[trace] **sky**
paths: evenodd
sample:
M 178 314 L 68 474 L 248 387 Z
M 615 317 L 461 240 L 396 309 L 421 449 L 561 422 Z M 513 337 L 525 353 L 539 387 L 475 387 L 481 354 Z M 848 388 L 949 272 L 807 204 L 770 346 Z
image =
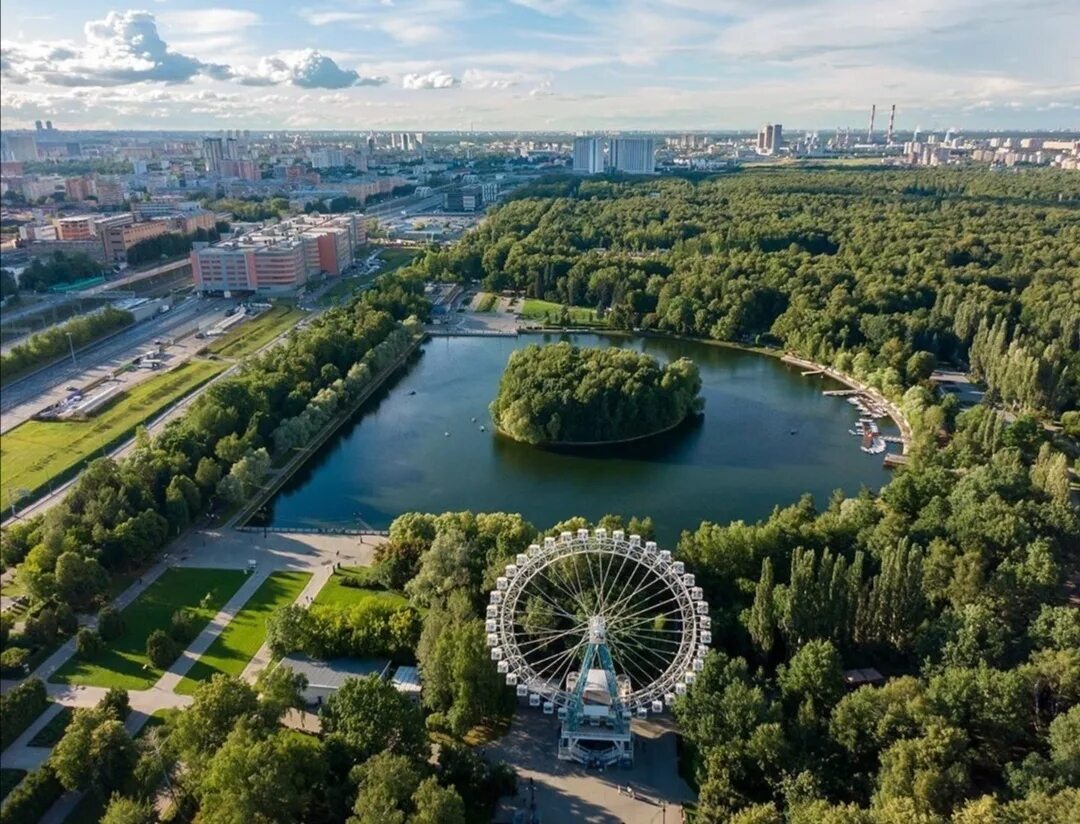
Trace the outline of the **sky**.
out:
M 784 123 L 786 130 L 865 126 L 871 104 L 877 103 L 879 128 L 884 128 L 889 105 L 897 105 L 897 129 L 1080 129 L 1080 3 L 1075 0 L 567 0 L 225 0 L 142 0 L 132 9 L 113 0 L 5 0 L 0 8 L 0 119 L 6 129 L 50 118 L 58 128 L 177 129 L 641 130 L 752 129 L 767 121 Z

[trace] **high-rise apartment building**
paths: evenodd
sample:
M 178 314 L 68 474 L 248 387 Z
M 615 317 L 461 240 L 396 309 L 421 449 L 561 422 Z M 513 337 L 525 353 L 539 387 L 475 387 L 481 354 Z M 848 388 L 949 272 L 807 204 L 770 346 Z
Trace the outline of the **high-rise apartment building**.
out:
M 776 153 L 783 145 L 782 129 L 782 124 L 770 124 L 764 125 L 758 133 L 757 144 L 757 153 L 765 155 L 771 155 Z
M 2 160 L 20 162 L 39 160 L 39 155 L 36 138 L 33 134 L 5 134 L 2 139 Z
M 203 141 L 203 156 L 207 173 L 215 176 L 220 174 L 220 170 L 221 162 L 224 158 L 224 147 L 222 138 L 205 138 Z
M 655 172 L 655 143 L 653 138 L 616 138 L 611 140 L 609 144 L 609 165 L 613 170 L 630 174 L 649 174 Z
M 575 137 L 573 145 L 573 171 L 587 174 L 598 174 L 604 172 L 604 152 L 603 141 L 600 137 Z

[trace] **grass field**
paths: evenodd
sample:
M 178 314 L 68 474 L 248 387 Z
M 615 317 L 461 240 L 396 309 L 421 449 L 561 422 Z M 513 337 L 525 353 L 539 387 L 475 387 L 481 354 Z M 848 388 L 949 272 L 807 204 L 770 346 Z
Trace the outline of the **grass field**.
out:
M 207 347 L 208 352 L 227 358 L 240 358 L 254 352 L 294 325 L 308 313 L 301 310 L 283 305 L 277 305 L 251 320 L 245 321 Z
M 363 586 L 346 586 L 342 584 L 347 580 L 359 578 L 365 582 L 370 576 L 369 567 L 343 567 L 335 573 L 319 592 L 313 603 L 317 606 L 351 606 L 370 599 L 383 600 L 394 606 L 403 605 L 408 602 L 405 597 L 396 592 Z
M 29 742 L 29 746 L 40 747 L 53 747 L 59 742 L 72 719 L 73 711 L 70 707 L 64 706 Z
M 268 577 L 190 670 L 187 676 L 177 685 L 176 692 L 183 694 L 192 694 L 199 683 L 218 673 L 239 676 L 266 639 L 266 619 L 276 608 L 293 603 L 311 577 L 310 573 L 289 571 L 274 572 Z
M 14 769 L 4 768 L 0 770 L 0 800 L 3 800 L 18 784 L 27 773 L 23 770 L 19 769 Z
M 417 249 L 407 248 L 385 247 L 380 254 L 380 259 L 383 263 L 379 273 L 383 273 L 394 270 L 410 263 L 419 253 Z
M 476 312 L 491 312 L 495 308 L 498 298 L 497 294 L 485 292 L 480 292 L 476 301 Z
M 526 319 L 544 321 L 550 317 L 551 322 L 556 323 L 562 309 L 561 304 L 543 300 L 529 298 L 524 300 L 520 312 L 521 316 Z M 569 311 L 572 322 L 576 324 L 585 324 L 598 323 L 595 310 L 579 307 L 569 307 Z
M 9 505 L 11 490 L 30 489 L 32 498 L 41 496 L 34 492 L 47 490 L 50 481 L 55 484 L 67 479 L 85 462 L 127 439 L 137 428 L 224 370 L 227 366 L 220 362 L 193 360 L 164 374 L 153 377 L 117 395 L 115 400 L 92 419 L 85 421 L 27 421 L 4 433 L 0 440 L 0 501 Z
M 119 687 L 131 690 L 146 689 L 152 686 L 163 673 L 149 664 L 145 650 L 147 638 L 154 629 L 167 629 L 174 612 L 182 607 L 192 611 L 201 630 L 241 585 L 245 577 L 244 571 L 188 568 L 172 568 L 167 571 L 122 612 L 125 622 L 124 632 L 108 644 L 103 652 L 90 661 L 72 657 L 50 680 L 56 682 L 108 687 Z

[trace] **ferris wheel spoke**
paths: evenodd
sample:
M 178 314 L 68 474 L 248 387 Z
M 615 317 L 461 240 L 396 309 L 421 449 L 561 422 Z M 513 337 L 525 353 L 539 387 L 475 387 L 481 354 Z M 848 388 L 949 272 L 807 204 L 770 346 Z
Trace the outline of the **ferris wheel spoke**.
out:
M 627 657 L 634 659 L 647 668 L 658 670 L 657 676 L 667 671 L 672 666 L 678 655 L 668 657 L 646 646 L 630 645 L 624 647 L 623 650 Z
M 635 684 L 639 687 L 649 683 L 652 679 L 648 678 L 648 672 L 632 661 L 620 650 L 612 649 L 613 664 L 616 662 L 617 669 L 627 676 L 631 682 L 631 691 L 635 691 Z
M 616 585 L 617 585 L 629 556 L 628 553 L 621 553 L 621 561 L 613 579 L 609 578 L 612 594 Z M 607 588 L 608 584 L 605 584 L 605 596 L 604 601 L 605 613 L 608 603 L 608 593 Z M 614 559 L 609 567 L 609 576 L 610 574 L 610 566 L 614 565 Z M 613 559 L 616 553 L 612 553 Z
M 646 580 L 643 575 L 641 583 L 634 584 L 634 580 L 643 569 L 643 563 L 636 563 L 622 582 L 618 595 L 607 604 L 605 614 L 610 614 L 615 611 L 621 609 L 627 597 L 631 597 Z M 627 596 L 628 590 L 630 594 Z
M 519 650 L 526 645 L 535 648 L 543 647 L 568 636 L 582 634 L 582 628 L 576 627 L 564 631 L 558 632 L 549 636 L 526 638 L 523 640 L 515 643 Z
M 563 589 L 571 598 L 579 610 L 584 614 L 588 612 L 584 599 L 584 595 L 579 586 L 575 586 L 574 582 L 569 575 L 559 566 L 559 561 L 549 565 L 546 569 L 550 569 L 552 573 L 550 580 L 555 581 L 556 575 L 564 584 Z M 572 565 L 575 563 L 571 560 Z
M 581 641 L 573 647 L 567 649 L 553 655 L 548 656 L 530 664 L 535 672 L 546 680 L 551 680 L 545 677 L 549 671 L 553 674 L 557 674 L 568 660 L 572 661 L 584 645 L 585 641 Z M 546 666 L 540 666 L 546 664 Z
M 534 596 L 539 598 L 555 610 L 571 620 L 580 620 L 579 616 L 576 616 L 569 612 L 560 604 L 547 595 L 536 582 L 535 579 L 531 579 L 522 587 L 522 595 L 530 594 Z M 529 586 L 534 585 L 534 590 L 530 593 Z M 580 610 L 581 605 L 575 602 Z M 520 595 L 518 600 L 520 603 Z
M 615 615 L 612 619 L 613 622 L 618 621 L 623 621 L 635 618 L 646 613 L 653 612 L 661 607 L 671 603 L 676 603 L 681 600 L 679 594 L 669 590 L 668 591 L 654 593 L 639 604 L 627 604 L 628 607 L 632 607 L 633 612 L 625 612 Z M 666 594 L 667 598 L 658 601 L 657 598 L 663 598 Z
M 544 568 L 544 572 L 551 571 L 543 576 L 543 580 L 552 584 L 560 589 L 565 595 L 569 597 L 576 607 L 584 613 L 584 606 L 581 593 L 574 590 L 569 581 L 567 580 L 558 567 L 557 563 L 553 563 Z M 535 581 L 534 577 L 529 583 Z

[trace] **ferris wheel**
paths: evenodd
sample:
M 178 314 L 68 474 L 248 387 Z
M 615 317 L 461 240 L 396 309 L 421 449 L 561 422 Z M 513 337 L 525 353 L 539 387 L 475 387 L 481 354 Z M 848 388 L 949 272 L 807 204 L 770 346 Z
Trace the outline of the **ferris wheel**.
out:
M 532 546 L 504 570 L 490 596 L 485 625 L 492 660 L 518 695 L 549 714 L 557 712 L 564 725 L 559 757 L 608 761 L 628 758 L 630 719 L 664 711 L 695 679 L 712 638 L 707 605 L 692 573 L 653 542 L 617 531 L 582 529 Z M 598 736 L 612 748 L 583 747 Z

